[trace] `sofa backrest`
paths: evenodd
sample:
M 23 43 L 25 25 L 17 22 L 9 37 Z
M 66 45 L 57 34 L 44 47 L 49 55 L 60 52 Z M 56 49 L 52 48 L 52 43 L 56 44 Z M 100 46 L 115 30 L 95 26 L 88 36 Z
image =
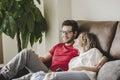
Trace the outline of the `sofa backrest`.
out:
M 81 32 L 89 32 L 95 35 L 96 35 L 96 36 L 98 40 L 98 47 L 101 51 L 101 52 L 107 56 L 111 55 L 109 54 L 111 45 L 112 45 L 112 42 L 114 38 L 117 27 L 118 22 L 116 21 L 92 21 L 80 20 L 76 21 L 78 22 L 79 30 Z
M 117 28 L 115 36 L 111 46 L 110 53 L 111 56 L 116 59 L 120 59 L 120 23 L 119 21 Z

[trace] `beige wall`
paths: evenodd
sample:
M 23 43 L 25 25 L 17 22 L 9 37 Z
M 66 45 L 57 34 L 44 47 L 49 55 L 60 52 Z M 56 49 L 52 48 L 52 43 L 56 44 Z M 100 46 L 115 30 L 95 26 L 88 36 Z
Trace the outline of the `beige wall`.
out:
M 72 18 L 78 20 L 78 19 L 87 20 L 113 20 L 117 21 L 115 20 L 120 20 L 120 4 L 119 6 L 120 0 L 71 0 L 72 2 L 71 1 L 72 5 L 72 9 L 71 7 L 72 11 Z
M 4 34 L 2 36 L 3 50 L 3 55 L 4 61 L 3 59 L 4 63 L 6 63 L 15 56 L 17 52 L 17 48 L 16 39 L 12 39 Z
M 71 11 L 70 6 L 71 8 L 71 4 L 70 0 L 44 0 L 44 6 L 45 12 L 45 16 L 48 22 L 48 31 L 46 35 L 46 42 L 45 40 L 46 44 L 46 51 L 50 51 L 48 50 L 52 48 L 50 47 L 53 47 L 53 45 L 61 41 L 60 37 L 59 32 L 60 31 L 62 22 L 66 19 L 71 19 Z
M 42 1 L 42 5 L 38 7 L 42 8 L 42 12 L 44 13 L 45 17 L 47 20 L 49 26 L 48 27 L 48 32 L 45 34 L 44 35 L 42 44 L 35 44 L 33 48 L 38 54 L 44 56 L 46 51 L 47 51 L 55 44 L 59 42 L 61 42 L 61 37 L 60 39 L 59 31 L 61 27 L 61 23 L 65 20 L 67 19 L 84 20 L 120 20 L 120 4 L 119 6 L 120 0 L 40 0 Z M 3 47 L 4 59 L 4 63 L 7 63 L 12 57 L 16 55 L 17 49 L 16 44 L 16 40 L 13 40 L 8 37 L 4 36 L 3 37 Z M 30 48 L 29 46 L 28 48 Z

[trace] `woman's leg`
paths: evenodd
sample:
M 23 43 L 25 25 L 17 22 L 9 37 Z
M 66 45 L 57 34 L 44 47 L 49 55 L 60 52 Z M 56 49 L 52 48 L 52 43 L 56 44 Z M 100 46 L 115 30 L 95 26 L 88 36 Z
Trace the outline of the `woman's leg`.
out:
M 40 71 L 41 70 L 47 72 L 48 70 L 48 69 L 40 60 L 37 54 L 36 54 L 31 50 L 23 49 L 25 50 L 23 50 L 19 53 L 6 65 L 1 69 L 1 72 L 4 77 L 8 79 L 6 80 L 8 80 L 14 77 L 17 73 L 19 71 L 25 67 L 26 67 L 30 70 L 28 71 L 35 72 Z
M 72 71 L 66 72 L 68 71 L 64 72 L 55 72 L 55 77 L 54 75 L 53 79 L 50 80 L 90 80 L 88 76 L 83 72 L 77 71 Z

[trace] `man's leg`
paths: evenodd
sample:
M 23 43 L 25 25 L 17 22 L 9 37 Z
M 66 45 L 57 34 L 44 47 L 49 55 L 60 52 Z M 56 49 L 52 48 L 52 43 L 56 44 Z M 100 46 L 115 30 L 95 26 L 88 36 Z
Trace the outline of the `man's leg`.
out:
M 23 50 L 14 57 L 9 63 L 4 66 L 1 70 L 2 75 L 8 80 L 14 77 L 17 73 L 19 71 L 25 67 L 26 67 L 30 70 L 28 71 L 35 72 L 40 71 L 41 70 L 47 72 L 48 70 L 48 69 L 40 60 L 37 54 L 36 54 L 31 50 L 23 49 L 25 50 Z
M 12 79 L 10 80 L 32 80 L 30 79 L 33 74 L 34 73 L 29 73 L 21 77 Z
M 43 80 L 46 74 L 46 73 L 42 71 L 37 71 L 39 72 L 31 73 L 30 73 L 21 77 L 13 79 L 11 80 Z

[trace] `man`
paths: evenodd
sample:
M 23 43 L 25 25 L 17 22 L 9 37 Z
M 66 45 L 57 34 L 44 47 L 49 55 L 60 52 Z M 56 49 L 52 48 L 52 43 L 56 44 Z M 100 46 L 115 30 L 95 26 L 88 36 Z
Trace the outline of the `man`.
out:
M 78 56 L 78 52 L 77 50 L 73 48 L 74 40 L 77 37 L 78 33 L 78 29 L 77 22 L 73 20 L 67 20 L 63 22 L 62 27 L 61 34 L 63 41 L 63 43 L 59 43 L 53 47 L 45 57 L 39 57 L 36 53 L 35 55 L 34 51 L 25 49 L 23 50 L 19 53 L 7 64 L 1 69 L 0 75 L 0 79 L 7 80 L 9 80 L 13 78 L 18 72 L 19 71 L 25 67 L 31 72 L 30 74 L 26 76 L 23 76 L 24 80 L 27 79 L 28 79 L 29 76 L 30 75 L 35 72 L 40 71 L 48 72 L 49 68 L 48 70 L 48 67 L 43 63 L 46 62 L 52 59 L 52 63 L 50 67 L 50 70 L 55 71 L 57 71 L 59 69 L 63 71 L 67 71 L 68 69 L 68 64 L 70 60 L 74 57 Z

